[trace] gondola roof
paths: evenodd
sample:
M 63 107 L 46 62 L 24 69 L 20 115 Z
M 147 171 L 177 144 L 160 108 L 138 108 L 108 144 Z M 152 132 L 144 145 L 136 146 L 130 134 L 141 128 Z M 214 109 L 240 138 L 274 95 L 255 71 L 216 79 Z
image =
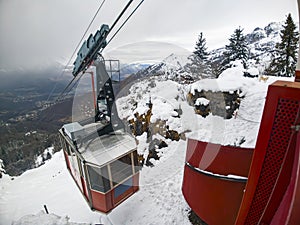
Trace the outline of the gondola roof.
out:
M 83 142 L 82 143 L 80 139 L 88 133 L 92 132 L 96 132 L 96 127 L 102 126 L 97 123 L 89 124 L 85 126 L 81 126 L 79 123 L 75 122 L 75 123 L 66 124 L 63 126 L 65 134 L 73 141 L 76 140 L 78 151 L 86 162 L 100 166 L 104 165 L 121 157 L 136 149 L 136 142 L 134 138 L 130 135 L 121 130 L 116 131 L 112 133 L 100 136 L 101 137 L 97 136 L 89 140 Z

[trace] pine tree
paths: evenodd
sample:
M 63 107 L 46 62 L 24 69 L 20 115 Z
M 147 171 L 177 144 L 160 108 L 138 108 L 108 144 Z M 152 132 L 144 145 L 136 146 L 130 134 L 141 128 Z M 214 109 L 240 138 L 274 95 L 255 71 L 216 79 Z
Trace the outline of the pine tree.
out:
M 247 68 L 247 63 L 249 55 L 248 42 L 247 44 L 246 38 L 243 33 L 243 29 L 239 27 L 234 32 L 229 39 L 230 43 L 228 43 L 230 44 L 225 46 L 226 51 L 224 53 L 224 61 L 222 62 L 223 70 L 227 68 L 231 67 L 231 62 L 235 61 L 236 60 L 241 60 L 244 67 L 245 68 Z
M 200 60 L 206 60 L 208 56 L 206 44 L 206 40 L 203 36 L 203 35 L 202 31 L 198 37 L 198 41 L 196 42 L 195 51 L 193 52 L 195 57 L 197 57 L 199 61 Z
M 209 61 L 208 63 L 208 58 L 209 54 L 207 51 L 206 43 L 206 39 L 203 37 L 203 33 L 201 32 L 196 43 L 195 49 L 190 57 L 191 63 L 187 65 L 185 69 L 194 77 L 203 78 L 208 78 L 213 76 L 211 71 L 211 67 Z
M 276 44 L 275 49 L 275 53 L 269 66 L 265 71 L 266 74 L 277 76 L 282 76 L 289 77 L 293 76 L 296 68 L 297 57 L 298 43 L 299 34 L 296 30 L 296 26 L 290 14 L 288 14 L 287 18 L 283 27 L 280 34 L 281 42 Z

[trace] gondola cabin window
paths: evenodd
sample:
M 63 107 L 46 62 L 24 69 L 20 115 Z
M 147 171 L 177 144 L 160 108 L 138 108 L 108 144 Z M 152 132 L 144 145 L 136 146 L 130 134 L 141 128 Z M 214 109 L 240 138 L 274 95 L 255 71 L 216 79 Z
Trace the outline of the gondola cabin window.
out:
M 107 166 L 105 166 L 101 168 L 93 166 L 88 165 L 87 167 L 89 175 L 90 181 L 90 186 L 92 190 L 98 191 L 104 193 L 105 193 L 111 189 L 110 184 Z
M 133 175 L 133 171 L 132 160 L 131 155 L 133 154 L 128 154 L 115 161 L 110 164 L 111 171 L 113 184 L 115 186 L 123 181 L 132 175 Z

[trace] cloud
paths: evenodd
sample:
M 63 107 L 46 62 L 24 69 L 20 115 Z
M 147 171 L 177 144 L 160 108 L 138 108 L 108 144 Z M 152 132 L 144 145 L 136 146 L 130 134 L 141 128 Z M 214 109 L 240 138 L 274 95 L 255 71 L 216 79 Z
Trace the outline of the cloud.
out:
M 105 51 L 109 52 L 113 49 L 133 43 L 152 41 L 170 43 L 187 49 L 192 50 L 199 33 L 204 32 L 209 48 L 221 47 L 236 27 L 241 26 L 247 31 L 258 26 L 265 26 L 268 22 L 285 20 L 285 16 L 291 11 L 294 20 L 298 20 L 297 4 L 296 0 L 254 0 L 250 1 L 232 0 L 163 0 L 145 0 L 143 4 L 114 39 Z M 8 69 L 21 67 L 34 69 L 36 67 L 56 61 L 67 62 L 101 2 L 97 0 L 41 0 L 0 0 L 0 69 Z M 104 23 L 111 24 L 128 1 L 116 0 L 106 1 L 88 33 L 93 33 Z M 137 5 L 139 1 L 135 0 L 132 6 Z
M 104 57 L 110 59 L 119 59 L 121 63 L 131 64 L 132 63 L 156 63 L 161 61 L 172 53 L 179 55 L 185 55 L 187 56 L 191 54 L 191 52 L 183 48 L 176 45 L 165 42 L 146 41 L 144 42 L 140 42 L 128 44 L 111 50 L 106 52 L 105 53 Z

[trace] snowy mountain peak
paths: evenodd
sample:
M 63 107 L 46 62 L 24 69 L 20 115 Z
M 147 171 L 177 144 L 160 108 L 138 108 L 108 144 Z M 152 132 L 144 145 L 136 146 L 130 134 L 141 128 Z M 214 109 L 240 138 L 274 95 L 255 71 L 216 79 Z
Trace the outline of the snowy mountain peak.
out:
M 272 36 L 277 35 L 278 35 L 280 31 L 282 28 L 282 23 L 280 22 L 272 22 L 268 24 L 264 29 L 267 35 L 267 36 L 274 35 Z
M 253 32 L 247 35 L 246 36 L 248 43 L 251 44 L 260 40 L 266 37 L 267 37 L 267 35 L 264 29 L 258 27 L 256 28 L 255 28 Z
M 162 61 L 162 63 L 169 66 L 169 67 L 173 67 L 175 69 L 179 69 L 181 68 L 189 62 L 188 56 L 190 55 L 180 55 L 172 53 L 173 54 L 171 54 Z
M 166 78 L 170 79 L 174 78 L 179 70 L 182 70 L 185 65 L 190 61 L 189 56 L 189 54 L 176 54 L 172 53 L 167 57 L 160 62 L 152 65 L 138 73 L 140 77 L 144 77 L 150 75 L 162 76 Z
M 282 23 L 278 22 L 272 22 L 263 28 L 258 27 L 253 30 L 254 31 L 246 35 L 247 42 L 250 44 L 252 44 L 261 40 L 265 38 L 273 38 L 278 36 L 282 27 Z

